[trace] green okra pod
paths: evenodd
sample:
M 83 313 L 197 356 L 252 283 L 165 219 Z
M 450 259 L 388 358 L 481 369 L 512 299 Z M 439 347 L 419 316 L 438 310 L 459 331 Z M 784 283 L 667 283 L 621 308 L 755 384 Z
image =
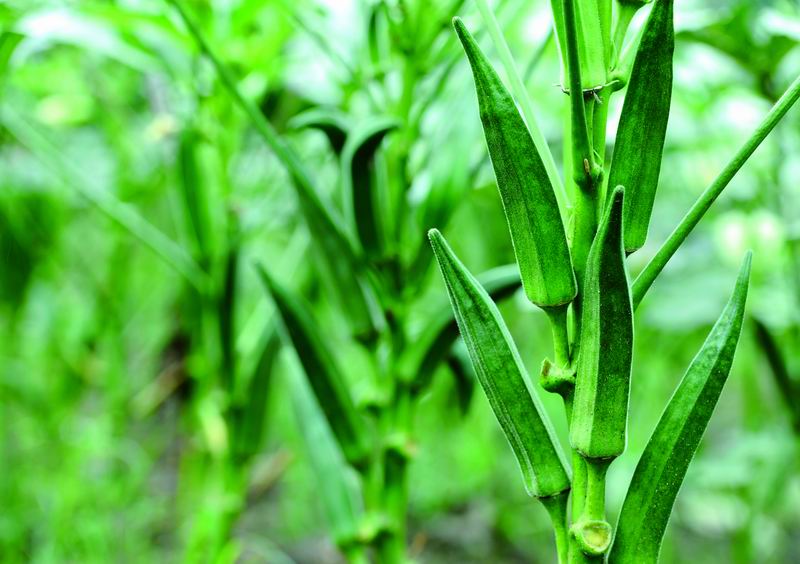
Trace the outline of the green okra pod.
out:
M 487 293 L 455 255 L 439 231 L 434 229 L 429 232 L 429 237 L 447 289 L 459 328 L 481 385 L 518 461 L 528 493 L 536 497 L 547 497 L 559 494 L 569 489 L 570 481 L 564 456 L 548 418 L 531 386 L 518 352 L 509 332 L 497 308 Z
M 480 116 L 521 275 L 524 291 L 531 302 L 543 307 L 553 307 L 572 302 L 577 292 L 568 245 L 555 194 L 542 159 L 510 94 L 460 19 L 454 18 L 454 27 L 468 57 L 472 70 L 480 108 Z
M 625 248 L 629 253 L 639 249 L 645 243 L 657 187 L 670 108 L 673 73 L 674 32 L 673 25 L 673 0 L 656 0 L 645 27 L 633 66 L 619 124 L 609 176 L 609 186 L 623 185 L 626 189 L 624 210 L 625 230 Z
M 748 252 L 742 264 L 732 296 L 701 348 L 689 367 L 659 421 L 638 463 L 623 504 L 608 562 L 612 564 L 645 564 L 657 562 L 662 539 L 677 495 L 687 470 L 706 428 L 729 374 L 742 326 L 747 295 L 752 253 Z
M 579 347 L 575 394 L 570 434 L 571 445 L 584 456 L 591 459 L 613 458 L 621 454 L 625 449 L 633 338 L 632 306 L 622 238 L 624 197 L 622 187 L 617 187 L 613 193 L 603 220 L 589 254 L 583 299 L 582 330 Z
M 282 323 L 285 337 L 294 348 L 319 405 L 327 420 L 346 459 L 356 467 L 365 461 L 369 448 L 363 421 L 360 416 L 345 385 L 345 379 L 334 359 L 306 305 L 275 281 L 262 265 L 258 270 L 263 283 L 273 300 Z

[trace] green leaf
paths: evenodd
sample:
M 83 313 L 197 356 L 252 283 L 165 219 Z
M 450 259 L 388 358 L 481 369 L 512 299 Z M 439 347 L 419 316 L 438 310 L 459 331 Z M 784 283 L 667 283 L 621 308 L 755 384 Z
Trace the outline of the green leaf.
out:
M 448 301 L 437 308 L 435 313 L 429 316 L 430 321 L 423 332 L 414 338 L 412 343 L 404 350 L 400 360 L 400 372 L 406 380 L 411 381 L 411 388 L 416 394 L 424 391 L 428 386 L 436 370 L 451 352 L 459 334 L 458 328 L 453 309 Z M 521 286 L 519 271 L 516 263 L 495 268 L 478 275 L 478 281 L 495 303 L 513 294 Z
M 388 194 L 381 194 L 381 185 L 377 169 L 376 154 L 385 136 L 399 126 L 397 120 L 383 117 L 372 120 L 351 132 L 345 144 L 342 156 L 342 173 L 344 193 L 349 200 L 347 206 L 359 240 L 366 253 L 371 256 L 379 256 L 385 244 L 384 233 Z
M 552 496 L 570 489 L 570 481 L 563 453 L 556 439 L 550 422 L 531 386 L 528 376 L 509 332 L 497 308 L 486 292 L 455 255 L 440 233 L 434 229 L 429 234 L 433 249 L 446 285 L 457 322 L 480 383 L 519 463 L 528 495 L 539 497 Z
M 314 320 L 306 305 L 278 284 L 268 273 L 264 267 L 260 265 L 259 272 L 263 282 L 274 302 L 285 329 L 285 336 L 294 348 L 321 409 L 329 423 L 346 459 L 356 466 L 364 461 L 368 452 L 368 443 L 364 428 L 364 423 L 357 411 L 345 385 L 345 380 L 334 360 L 333 356 L 319 331 L 319 326 Z
M 620 119 L 609 176 L 609 186 L 626 186 L 624 215 L 625 227 L 625 250 L 632 252 L 642 247 L 646 239 L 657 187 L 670 108 L 673 73 L 674 30 L 673 25 L 673 0 L 656 0 L 645 27 L 633 67 Z
M 289 379 L 289 392 L 300 430 L 303 437 L 311 468 L 316 479 L 316 491 L 324 512 L 334 541 L 342 548 L 358 540 L 359 525 L 363 516 L 363 508 L 360 503 L 361 493 L 357 478 L 344 461 L 328 426 L 324 418 L 320 416 L 319 410 L 303 379 L 294 374 Z
M 335 108 L 321 107 L 314 107 L 295 116 L 289 121 L 289 126 L 294 129 L 302 129 L 306 128 L 317 129 L 324 133 L 327 138 L 329 143 L 335 154 L 340 155 L 345 144 L 347 133 L 350 128 L 347 115 Z
M 237 387 L 233 401 L 231 417 L 232 438 L 231 442 L 235 458 L 241 463 L 248 461 L 263 448 L 262 441 L 267 409 L 268 396 L 270 390 L 274 363 L 280 349 L 280 338 L 273 324 L 267 330 L 257 364 L 248 378 Z
M 472 67 L 486 141 L 494 169 L 526 295 L 535 304 L 546 307 L 569 303 L 575 297 L 577 289 L 565 233 L 555 195 L 542 160 L 510 94 L 460 19 L 454 18 L 454 26 Z
M 130 205 L 123 202 L 98 187 L 94 179 L 66 158 L 54 143 L 33 127 L 10 107 L 5 107 L 2 118 L 3 124 L 21 143 L 27 147 L 48 167 L 56 174 L 59 180 L 73 190 L 135 238 L 149 248 L 168 265 L 181 275 L 201 294 L 208 290 L 208 276 L 191 257 L 188 252 L 142 216 Z
M 192 126 L 187 126 L 181 134 L 178 149 L 178 163 L 181 179 L 180 186 L 186 226 L 195 254 L 201 264 L 207 265 L 210 259 L 211 249 L 210 237 L 213 232 L 208 200 L 207 185 L 203 179 L 203 173 L 199 162 L 200 136 L 197 130 Z
M 675 500 L 691 460 L 698 446 L 730 371 L 743 321 L 752 255 L 748 252 L 743 262 L 732 296 L 697 355 L 692 362 L 664 412 L 645 449 L 636 468 L 621 511 L 616 534 L 609 558 L 609 563 L 653 563 L 657 561 L 662 539 Z
M 625 449 L 633 342 L 633 314 L 623 246 L 623 189 L 619 186 L 614 192 L 590 252 L 582 307 L 581 330 L 573 412 L 569 439 L 573 447 L 588 458 L 607 459 L 620 455 Z
M 452 347 L 450 355 L 447 360 L 447 364 L 453 376 L 453 381 L 456 394 L 456 398 L 460 412 L 463 416 L 467 413 L 474 393 L 476 379 L 476 375 L 470 359 L 469 354 L 462 341 Z

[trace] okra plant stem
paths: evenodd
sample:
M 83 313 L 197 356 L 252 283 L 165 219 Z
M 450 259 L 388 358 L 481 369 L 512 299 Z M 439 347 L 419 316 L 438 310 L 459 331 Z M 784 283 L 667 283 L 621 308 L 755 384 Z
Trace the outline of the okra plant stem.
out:
M 560 368 L 568 368 L 570 363 L 570 348 L 567 319 L 568 308 L 566 305 L 553 308 L 546 309 L 549 319 L 552 333 L 554 348 L 554 355 L 555 365 Z
M 545 508 L 550 516 L 553 527 L 559 564 L 566 564 L 568 560 L 568 533 L 567 522 L 568 518 L 567 511 L 569 492 L 565 492 L 552 496 L 540 498 L 541 503 Z

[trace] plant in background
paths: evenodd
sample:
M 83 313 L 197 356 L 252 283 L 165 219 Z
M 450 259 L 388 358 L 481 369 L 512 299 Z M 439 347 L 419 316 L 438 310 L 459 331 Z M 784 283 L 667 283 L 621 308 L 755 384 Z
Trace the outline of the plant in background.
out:
M 538 401 L 516 347 L 492 299 L 460 261 L 437 229 L 429 234 L 460 330 L 479 380 L 517 458 L 528 493 L 542 501 L 553 522 L 559 562 L 655 562 L 675 498 L 727 378 L 742 325 L 750 268 L 750 253 L 744 259 L 731 298 L 671 398 L 637 465 L 615 529 L 605 513 L 605 477 L 609 464 L 625 450 L 632 363 L 634 311 L 662 269 L 752 153 L 800 96 L 800 79 L 795 81 L 631 284 L 626 259 L 645 243 L 659 176 L 671 96 L 674 33 L 672 0 L 655 0 L 641 35 L 625 44 L 628 24 L 645 1 L 617 0 L 613 26 L 611 0 L 553 0 L 552 6 L 570 112 L 569 147 L 564 168 L 572 196 L 570 205 L 552 171 L 553 158 L 536 125 L 531 106 L 485 0 L 477 0 L 513 87 L 515 101 L 460 19 L 453 22 L 472 69 L 484 131 L 526 296 L 548 314 L 553 332 L 554 360 L 544 360 L 539 383 L 544 389 L 562 396 L 569 426 L 570 457 L 565 456 Z M 612 157 L 605 157 L 608 104 L 613 93 L 627 87 Z
M 301 431 L 305 438 L 334 541 L 349 561 L 405 562 L 406 558 L 407 468 L 414 451 L 412 423 L 416 405 L 440 365 L 448 365 L 458 378 L 462 360 L 452 348 L 458 334 L 452 311 L 440 297 L 442 316 L 420 331 L 412 323 L 414 308 L 428 288 L 431 257 L 425 236 L 427 226 L 448 220 L 470 181 L 470 175 L 454 175 L 449 168 L 421 200 L 411 193 L 418 176 L 428 172 L 440 148 L 432 144 L 419 146 L 417 138 L 431 105 L 460 54 L 452 42 L 442 41 L 450 18 L 463 2 L 445 3 L 431 18 L 429 2 L 374 3 L 369 9 L 366 65 L 374 76 L 351 76 L 343 108 L 315 107 L 295 117 L 290 124 L 297 130 L 311 128 L 323 132 L 339 168 L 340 199 L 329 201 L 317 178 L 288 141 L 242 93 L 231 70 L 219 58 L 199 27 L 178 0 L 172 0 L 185 25 L 215 68 L 221 83 L 284 167 L 310 237 L 313 265 L 332 308 L 347 322 L 344 336 L 323 330 L 326 311 L 315 309 L 296 283 L 292 289 L 282 283 L 273 265 L 261 264 L 257 270 L 275 307 L 285 342 L 294 349 L 305 379 L 292 378 L 289 387 Z M 481 276 L 485 288 L 498 300 L 520 286 L 516 268 L 497 268 Z M 324 49 L 333 50 L 326 35 L 310 30 Z M 568 300 L 575 292 L 571 270 L 566 293 L 557 299 Z M 412 149 L 423 156 L 422 164 L 412 163 Z M 393 62 L 400 62 L 400 73 L 386 73 Z M 362 95 L 350 102 L 357 110 L 348 109 L 347 96 Z M 364 117 L 359 104 L 366 104 L 369 110 Z

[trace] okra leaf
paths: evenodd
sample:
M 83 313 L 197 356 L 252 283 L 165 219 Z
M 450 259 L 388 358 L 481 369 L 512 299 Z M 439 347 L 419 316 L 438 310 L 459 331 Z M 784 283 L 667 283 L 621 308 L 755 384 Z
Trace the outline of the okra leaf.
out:
M 341 155 L 349 129 L 348 117 L 342 112 L 334 108 L 316 107 L 299 114 L 293 117 L 289 122 L 289 126 L 295 129 L 301 129 L 308 128 L 320 130 L 326 136 L 331 147 L 336 155 Z
M 609 186 L 622 185 L 626 187 L 624 216 L 625 222 L 625 249 L 630 253 L 642 247 L 646 239 L 660 172 L 664 144 L 670 108 L 673 73 L 674 32 L 673 21 L 673 0 L 656 0 L 644 29 L 631 74 L 619 124 L 609 176 Z
M 348 200 L 349 212 L 361 245 L 368 255 L 378 255 L 383 247 L 385 211 L 389 194 L 381 194 L 381 188 L 377 172 L 376 154 L 385 136 L 400 125 L 392 118 L 377 118 L 350 133 L 346 141 L 342 156 L 342 176 L 344 183 L 344 192 Z
M 435 229 L 428 234 L 447 289 L 459 328 L 480 383 L 489 400 L 492 409 L 518 461 L 528 495 L 545 498 L 570 489 L 570 481 L 563 453 L 556 439 L 550 422 L 531 386 L 529 379 L 512 338 L 496 306 L 486 292 L 455 255 L 441 234 Z
M 315 401 L 308 389 L 306 382 L 295 373 L 289 379 L 289 390 L 292 404 L 303 439 L 311 470 L 316 478 L 317 492 L 334 541 L 341 548 L 357 541 L 359 534 L 359 525 L 363 516 L 363 508 L 360 501 L 361 493 L 357 478 L 343 459 L 325 419 L 321 417 Z
M 400 360 L 401 374 L 411 382 L 411 389 L 418 394 L 427 388 L 438 366 L 446 359 L 459 335 L 458 327 L 453 309 L 449 301 L 438 307 L 436 312 L 430 316 L 431 321 L 423 332 L 414 339 L 414 343 L 405 350 Z M 516 263 L 495 268 L 478 275 L 478 281 L 495 303 L 513 294 L 521 286 L 519 271 Z
M 603 220 L 590 250 L 582 305 L 581 332 L 570 438 L 572 446 L 586 457 L 600 459 L 612 458 L 621 455 L 625 448 L 633 343 L 633 315 L 629 283 L 625 266 L 625 253 L 623 247 L 623 189 L 619 186 L 613 193 Z
M 186 227 L 191 240 L 195 255 L 201 264 L 206 264 L 210 259 L 212 226 L 207 189 L 207 185 L 203 180 L 203 175 L 200 165 L 198 152 L 201 138 L 195 128 L 190 126 L 183 130 L 179 141 L 178 154 L 178 161 L 181 178 L 180 186 L 183 205 L 186 217 Z
M 521 275 L 524 290 L 530 301 L 541 306 L 554 306 L 569 303 L 575 297 L 577 290 L 565 233 L 554 191 L 541 158 L 512 97 L 460 19 L 454 18 L 454 27 L 467 55 L 472 69 L 480 110 L 480 116 Z
M 376 335 L 382 324 L 375 296 L 367 283 L 362 257 L 358 256 L 338 219 L 328 212 L 316 194 L 298 190 L 299 204 L 312 238 L 316 255 L 319 259 L 318 263 L 325 275 L 323 279 L 330 285 L 343 310 L 347 312 L 347 319 L 356 337 L 367 341 Z
M 260 266 L 258 270 L 265 286 L 274 302 L 284 329 L 284 337 L 294 347 L 312 390 L 339 444 L 346 459 L 353 465 L 357 465 L 364 461 L 368 450 L 368 443 L 364 428 L 364 424 L 345 386 L 345 380 L 334 360 L 333 356 L 320 333 L 318 327 L 306 305 L 280 285 L 271 277 L 264 267 Z
M 270 390 L 274 363 L 280 349 L 280 338 L 274 326 L 270 326 L 267 331 L 256 366 L 250 375 L 237 392 L 231 414 L 233 434 L 232 441 L 234 455 L 238 461 L 244 463 L 255 455 L 262 446 L 268 396 Z
M 699 444 L 729 374 L 741 330 L 748 288 L 751 257 L 749 251 L 742 264 L 732 296 L 701 348 L 689 367 L 661 417 L 637 465 L 622 508 L 613 545 L 609 557 L 609 563 L 645 563 L 657 561 L 662 539 L 675 500 L 691 460 Z

